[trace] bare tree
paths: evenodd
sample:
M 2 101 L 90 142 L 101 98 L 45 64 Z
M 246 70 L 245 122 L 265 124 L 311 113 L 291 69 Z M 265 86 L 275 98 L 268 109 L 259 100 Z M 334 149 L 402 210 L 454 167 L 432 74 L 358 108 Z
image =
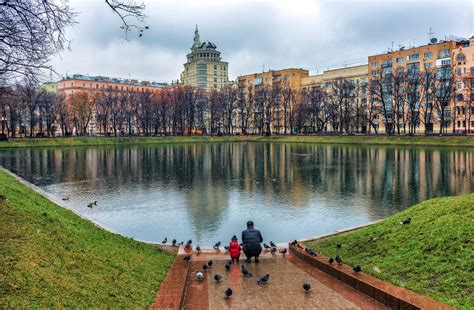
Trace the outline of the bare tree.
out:
M 67 43 L 65 35 L 65 29 L 74 23 L 75 14 L 65 2 L 41 0 L 1 0 L 0 6 L 0 83 L 4 83 L 16 75 L 32 76 L 42 69 L 52 70 L 51 66 L 48 64 L 52 55 L 64 49 Z
M 451 73 L 452 69 L 450 65 L 446 65 L 439 68 L 434 81 L 433 86 L 433 99 L 434 107 L 438 115 L 440 122 L 440 127 L 439 134 L 442 135 L 447 133 L 447 128 L 448 122 L 446 119 L 447 117 L 451 117 L 454 123 L 454 118 L 452 118 L 451 112 L 454 114 L 454 111 L 449 110 L 450 104 L 454 97 L 455 87 L 456 82 L 455 78 Z
M 145 7 L 145 3 L 138 3 L 132 0 L 105 0 L 106 3 L 121 20 L 122 24 L 120 28 L 124 30 L 124 38 L 129 41 L 130 35 L 134 30 L 137 33 L 138 37 L 142 37 L 144 32 L 149 29 L 149 26 L 145 25 L 146 16 L 144 13 Z
M 463 98 L 465 106 L 467 109 L 467 116 L 465 116 L 465 120 L 467 123 L 465 127 L 465 132 L 466 134 L 471 133 L 471 122 L 472 116 L 474 113 L 474 108 L 473 104 L 474 100 L 474 73 L 472 69 L 472 67 L 470 71 L 470 72 L 462 78 L 462 82 L 464 86 L 464 90 Z
M 369 84 L 369 98 L 371 105 L 370 109 L 375 112 L 373 114 L 377 119 L 379 114 L 382 116 L 387 136 L 393 134 L 393 121 L 392 98 L 392 79 L 393 75 L 390 73 L 385 73 L 379 70 L 380 71 L 375 71 L 376 75 L 371 78 Z M 374 123 L 374 126 L 378 125 Z

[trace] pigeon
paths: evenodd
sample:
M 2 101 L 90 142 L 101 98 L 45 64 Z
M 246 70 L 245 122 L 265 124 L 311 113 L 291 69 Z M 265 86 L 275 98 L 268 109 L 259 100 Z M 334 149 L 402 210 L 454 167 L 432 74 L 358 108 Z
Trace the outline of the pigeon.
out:
M 179 244 L 178 242 L 178 245 L 183 245 L 184 243 L 182 240 Z
M 229 259 L 226 264 L 230 265 L 234 264 L 233 263 L 232 259 Z
M 149 29 L 149 26 L 145 26 L 145 29 Z
M 92 202 L 88 203 L 87 207 L 92 208 L 94 207 L 92 206 L 97 206 L 97 201 Z
M 198 271 L 197 273 L 196 271 L 196 276 L 197 280 L 202 281 L 204 277 L 203 273 Z
M 192 243 L 192 240 L 188 240 L 186 244 L 185 245 L 186 250 L 187 249 L 191 247 Z
M 172 242 L 172 246 L 176 246 L 177 242 L 176 239 L 173 239 Z
M 305 291 L 309 291 L 311 287 L 309 283 L 305 283 L 304 282 L 303 287 Z
M 225 252 L 225 254 L 227 254 L 229 249 L 229 246 L 224 246 Z
M 231 265 L 229 264 L 225 264 L 225 269 L 226 271 L 230 271 L 231 267 Z
M 140 32 L 139 37 L 142 37 L 144 35 L 141 33 Z
M 252 273 L 250 273 L 248 269 L 247 269 L 245 265 L 242 265 L 241 267 L 241 271 L 244 276 L 247 277 L 252 277 Z
M 213 248 L 217 251 L 218 250 L 219 250 L 220 245 L 221 247 L 221 242 L 220 241 L 216 243 Z
M 245 245 L 242 243 L 238 244 L 242 247 Z
M 232 296 L 233 292 L 231 288 L 227 288 L 225 291 L 225 296 L 226 298 L 230 298 Z
M 306 247 L 305 250 L 305 252 L 310 253 L 308 252 L 312 249 L 310 247 Z
M 162 244 L 166 244 L 167 242 L 167 237 L 165 237 L 165 238 L 162 242 Z
M 332 264 L 334 262 L 334 258 L 333 257 L 329 257 L 328 262 L 330 264 Z
M 196 249 L 197 252 L 201 252 L 201 250 L 200 246 L 197 246 Z
M 209 266 L 207 267 L 212 267 L 213 263 L 212 259 L 211 261 L 210 259 L 207 264 Z
M 270 241 L 270 246 L 273 247 L 277 247 L 275 243 L 272 241 Z
M 65 197 L 61 199 L 64 201 L 69 201 L 70 198 L 69 197 Z
M 353 268 L 353 270 L 356 274 L 357 273 L 361 271 L 361 267 L 359 265 L 355 265 Z
M 340 255 L 338 253 L 335 258 L 336 262 L 339 264 L 343 263 L 342 262 L 342 259 Z
M 268 274 L 266 274 L 257 281 L 257 284 L 267 284 L 269 280 L 270 275 Z
M 336 246 L 339 250 L 341 248 L 341 244 L 336 244 Z
M 184 261 L 189 262 L 191 258 L 191 256 L 189 255 L 185 255 L 183 259 Z
M 410 224 L 413 217 L 411 216 L 401 222 L 399 223 L 405 225 Z
M 276 252 L 278 250 L 274 247 L 272 247 L 271 249 L 271 253 L 273 256 Z
M 304 248 L 301 244 L 297 243 L 297 247 L 301 249 L 305 249 Z
M 205 264 L 203 266 L 203 270 L 206 271 L 207 271 L 209 267 L 207 266 L 209 265 Z
M 221 281 L 223 277 L 221 275 L 217 274 L 214 275 L 214 279 L 216 282 L 220 282 Z
M 312 256 L 317 256 L 317 255 L 309 246 L 307 249 L 306 247 L 306 252 Z
M 287 251 L 287 250 L 285 247 L 283 250 L 279 251 L 280 254 L 285 255 L 286 255 Z
M 297 240 L 294 240 L 291 244 L 291 246 L 296 246 L 298 244 Z
M 264 248 L 266 249 L 270 249 L 271 248 L 268 244 L 264 243 L 263 244 Z

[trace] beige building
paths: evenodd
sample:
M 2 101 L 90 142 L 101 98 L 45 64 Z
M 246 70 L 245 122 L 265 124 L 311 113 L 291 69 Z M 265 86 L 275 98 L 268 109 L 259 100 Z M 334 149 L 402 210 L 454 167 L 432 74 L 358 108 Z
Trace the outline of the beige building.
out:
M 340 80 L 349 81 L 351 84 L 350 102 L 355 114 L 356 121 L 351 122 L 350 129 L 354 132 L 360 132 L 364 133 L 368 130 L 366 121 L 367 115 L 367 104 L 368 64 L 360 65 L 327 70 L 322 73 L 301 78 L 301 89 L 303 93 L 314 88 L 321 88 L 329 95 L 331 95 L 333 88 L 333 84 Z M 335 130 L 329 123 L 327 130 Z
M 196 26 L 193 45 L 189 54 L 187 54 L 187 61 L 184 65 L 184 70 L 181 74 L 181 84 L 202 88 L 208 90 L 221 88 L 228 84 L 228 63 L 223 61 L 222 61 L 220 52 L 215 44 L 208 41 L 202 42 L 201 43 L 197 25 Z
M 288 133 L 288 126 L 289 112 L 287 108 L 285 111 L 285 106 L 289 107 L 297 99 L 297 95 L 301 88 L 301 82 L 302 78 L 307 77 L 309 73 L 306 69 L 287 68 L 280 70 L 271 70 L 263 72 L 244 75 L 237 78 L 238 87 L 253 107 L 252 123 L 250 124 L 248 129 L 249 133 L 256 133 L 260 134 L 269 130 L 273 134 Z M 263 101 L 273 101 L 271 111 L 265 111 Z M 271 122 L 268 127 L 264 125 L 266 120 L 271 113 Z M 272 94 L 270 99 L 267 91 L 271 90 Z M 239 114 L 239 118 L 243 117 Z
M 454 111 L 455 131 L 459 133 L 474 133 L 474 36 L 469 39 L 469 41 L 461 42 L 458 45 L 453 51 L 452 55 L 454 72 L 456 79 L 455 110 Z

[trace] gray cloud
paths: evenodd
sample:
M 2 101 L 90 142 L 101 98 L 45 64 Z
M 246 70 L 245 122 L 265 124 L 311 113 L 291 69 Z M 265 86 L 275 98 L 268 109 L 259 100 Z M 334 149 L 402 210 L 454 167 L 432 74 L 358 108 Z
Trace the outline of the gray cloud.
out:
M 74 1 L 70 4 L 80 13 L 77 25 L 68 30 L 68 37 L 72 40 L 71 51 L 64 52 L 52 62 L 59 73 L 84 73 L 122 77 L 132 76 L 137 78 L 161 81 L 170 81 L 178 78 L 192 42 L 195 24 L 199 25 L 201 40 L 208 40 L 216 43 L 225 61 L 229 62 L 230 79 L 234 79 L 238 75 L 260 71 L 262 67 L 275 69 L 287 67 L 301 67 L 309 69 L 313 73 L 327 68 L 366 62 L 368 55 L 382 52 L 391 46 L 393 40 L 394 46 L 426 43 L 428 38 L 428 27 L 432 27 L 439 39 L 450 34 L 467 37 L 473 34 L 473 4 L 470 0 L 453 2 L 409 1 L 394 2 L 318 1 L 219 1 L 215 0 L 193 1 L 179 1 L 164 0 L 146 2 L 147 23 L 151 29 L 141 38 L 132 38 L 132 42 L 126 42 L 121 38 L 120 21 L 101 1 Z

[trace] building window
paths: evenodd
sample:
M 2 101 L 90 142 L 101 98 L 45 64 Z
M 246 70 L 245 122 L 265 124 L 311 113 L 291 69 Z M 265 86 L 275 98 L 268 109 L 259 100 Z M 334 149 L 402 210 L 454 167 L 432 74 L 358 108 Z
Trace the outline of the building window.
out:
M 462 74 L 462 68 L 457 68 L 456 71 L 457 75 L 461 76 Z
M 440 51 L 439 56 L 441 58 L 445 58 L 449 57 L 449 50 L 445 49 L 444 49 Z
M 371 73 L 373 77 L 377 77 L 378 75 L 378 71 L 374 70 L 372 71 L 371 72 Z
M 433 64 L 432 62 L 428 62 L 430 63 L 425 63 L 424 65 L 425 69 L 427 69 L 432 68 Z
M 89 88 L 92 89 L 92 83 L 90 83 Z
M 461 54 L 458 54 L 456 59 L 458 62 L 465 61 L 465 55 L 463 53 L 459 53 Z
M 408 60 L 415 60 L 419 58 L 419 54 L 417 52 L 416 54 L 412 54 L 408 56 Z
M 458 82 L 457 84 L 457 88 L 460 89 L 461 89 L 463 85 L 462 86 L 462 82 Z
M 402 63 L 403 61 L 403 57 L 400 57 L 396 58 L 396 63 Z
M 404 68 L 402 67 L 397 67 L 397 72 L 400 73 L 404 72 Z
M 100 88 L 99 87 L 98 83 L 97 85 L 96 83 L 96 89 Z
M 425 59 L 432 58 L 432 52 L 426 52 L 425 54 L 424 52 L 424 57 Z
M 392 60 L 390 59 L 386 60 L 385 60 L 383 64 L 384 67 L 391 67 L 392 65 Z
M 374 61 L 373 63 L 372 61 L 372 67 L 378 67 L 379 66 L 379 62 L 378 61 Z

